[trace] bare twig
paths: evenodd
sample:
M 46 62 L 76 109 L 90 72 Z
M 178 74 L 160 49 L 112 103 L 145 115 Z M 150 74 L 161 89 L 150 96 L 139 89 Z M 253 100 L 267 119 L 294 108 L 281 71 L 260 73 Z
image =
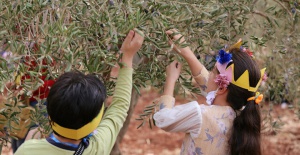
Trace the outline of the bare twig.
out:
M 283 4 L 279 1 L 277 0 L 273 0 L 281 6 L 281 7 L 285 9 L 288 14 L 289 14 L 291 19 L 293 20 L 293 16 L 289 9 Z
M 267 19 L 270 18 L 268 16 L 259 11 L 255 10 L 253 11 L 252 12 L 252 13 L 263 17 Z

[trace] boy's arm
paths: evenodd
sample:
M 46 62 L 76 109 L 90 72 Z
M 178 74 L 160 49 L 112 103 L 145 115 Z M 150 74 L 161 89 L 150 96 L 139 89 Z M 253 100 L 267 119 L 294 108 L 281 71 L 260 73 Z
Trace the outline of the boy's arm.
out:
M 102 147 L 104 146 L 105 148 L 101 148 L 105 150 L 105 152 L 109 153 L 113 146 L 116 140 L 118 134 L 123 125 L 124 122 L 127 116 L 127 112 L 129 108 L 131 96 L 132 84 L 132 77 L 133 69 L 131 68 L 122 68 L 119 72 L 118 79 L 116 83 L 115 93 L 114 93 L 112 102 L 108 109 L 106 111 L 103 117 L 103 119 L 99 125 L 97 129 L 97 133 L 93 136 L 97 139 L 102 139 L 98 142 L 104 144 L 98 144 Z
M 130 105 L 132 86 L 132 73 L 133 75 L 132 62 L 133 58 L 136 53 L 141 47 L 144 39 L 142 35 L 140 35 L 141 32 L 137 33 L 131 30 L 125 39 L 123 43 L 121 48 L 121 52 L 123 52 L 123 56 L 121 61 L 124 65 L 124 67 L 120 69 L 111 105 L 109 107 L 104 114 L 103 119 L 100 123 L 97 129 L 97 133 L 93 136 L 95 137 L 99 143 L 99 148 L 100 146 L 104 150 L 105 154 L 109 154 L 115 142 L 119 132 L 121 129 L 126 119 L 128 110 Z

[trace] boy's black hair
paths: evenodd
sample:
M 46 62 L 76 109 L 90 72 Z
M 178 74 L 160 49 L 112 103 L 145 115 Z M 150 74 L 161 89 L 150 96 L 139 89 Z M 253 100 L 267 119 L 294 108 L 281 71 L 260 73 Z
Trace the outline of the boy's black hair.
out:
M 47 111 L 50 118 L 50 123 L 54 122 L 63 127 L 71 129 L 78 129 L 88 123 L 92 121 L 98 114 L 106 98 L 106 89 L 104 85 L 99 78 L 92 74 L 86 75 L 78 71 L 73 71 L 71 72 L 67 72 L 60 76 L 50 90 L 49 94 L 47 98 Z

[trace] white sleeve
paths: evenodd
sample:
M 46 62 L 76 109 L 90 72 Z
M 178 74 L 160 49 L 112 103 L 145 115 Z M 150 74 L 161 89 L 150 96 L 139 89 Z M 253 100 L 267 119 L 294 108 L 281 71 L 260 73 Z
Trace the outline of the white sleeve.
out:
M 186 104 L 179 105 L 172 108 L 164 108 L 154 114 L 153 118 L 154 118 L 156 126 L 166 131 L 171 132 L 181 132 L 190 133 L 193 138 L 198 136 L 200 132 L 201 128 L 202 120 L 201 110 L 199 105 L 198 102 L 194 101 Z

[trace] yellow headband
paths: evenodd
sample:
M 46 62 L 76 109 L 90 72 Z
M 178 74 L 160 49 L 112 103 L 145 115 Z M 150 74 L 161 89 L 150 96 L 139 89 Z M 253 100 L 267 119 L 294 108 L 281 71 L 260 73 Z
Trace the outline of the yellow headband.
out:
M 52 126 L 52 129 L 59 134 L 64 137 L 72 139 L 79 140 L 83 138 L 91 133 L 96 129 L 100 122 L 102 118 L 104 111 L 104 102 L 103 105 L 99 113 L 92 121 L 78 129 L 71 129 L 63 127 L 54 122 Z

